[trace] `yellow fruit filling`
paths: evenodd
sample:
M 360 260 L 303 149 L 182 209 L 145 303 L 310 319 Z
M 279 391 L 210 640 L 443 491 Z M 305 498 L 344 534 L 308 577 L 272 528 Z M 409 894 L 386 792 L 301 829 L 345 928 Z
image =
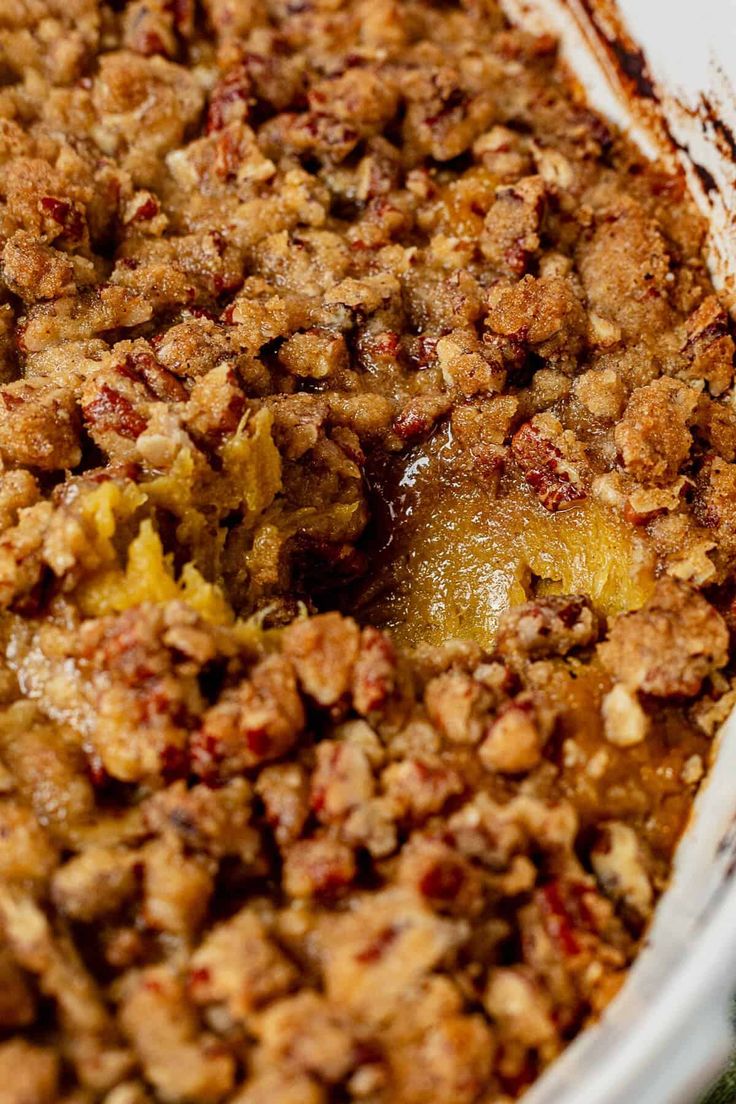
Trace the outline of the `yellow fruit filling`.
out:
M 378 480 L 376 494 L 385 498 L 390 518 L 390 541 L 377 553 L 372 583 L 362 597 L 362 616 L 393 631 L 401 644 L 440 643 L 449 637 L 471 637 L 486 647 L 493 644 L 501 614 L 512 604 L 522 602 L 535 593 L 581 593 L 589 596 L 598 612 L 608 616 L 643 605 L 655 581 L 652 555 L 633 527 L 591 497 L 574 508 L 555 514 L 545 511 L 531 490 L 519 485 L 493 489 L 450 470 L 442 470 L 441 450 L 431 443 L 414 450 L 388 480 Z

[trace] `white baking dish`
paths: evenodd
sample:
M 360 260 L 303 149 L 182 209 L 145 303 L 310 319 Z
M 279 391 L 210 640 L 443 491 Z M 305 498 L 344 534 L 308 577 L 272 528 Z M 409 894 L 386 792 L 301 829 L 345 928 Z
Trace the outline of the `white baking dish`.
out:
M 729 1022 L 729 1001 L 736 991 L 736 716 L 732 716 L 720 734 L 713 769 L 699 796 L 692 823 L 679 848 L 673 883 L 661 902 L 646 945 L 623 990 L 598 1023 L 582 1035 L 524 1097 L 524 1104 L 693 1104 L 723 1064 L 735 1041 Z M 619 0 L 618 7 L 610 0 L 508 0 L 506 6 L 513 18 L 537 30 L 552 29 L 561 39 L 564 53 L 594 105 L 628 129 L 645 149 L 683 160 L 694 195 L 708 217 L 711 230 L 710 258 L 714 276 L 733 310 L 736 299 L 736 97 L 728 73 L 736 84 L 736 2 L 727 0 Z

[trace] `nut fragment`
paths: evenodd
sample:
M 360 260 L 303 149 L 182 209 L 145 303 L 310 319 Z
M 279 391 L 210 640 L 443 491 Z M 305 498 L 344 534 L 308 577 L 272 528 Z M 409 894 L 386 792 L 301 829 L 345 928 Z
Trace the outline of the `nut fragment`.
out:
M 534 491 L 544 507 L 551 512 L 567 509 L 578 504 L 587 497 L 581 473 L 576 465 L 567 458 L 555 438 L 563 438 L 562 428 L 556 419 L 539 416 L 524 424 L 513 436 L 511 445 L 512 453 L 523 472 L 527 482 Z
M 603 716 L 605 737 L 611 743 L 619 747 L 629 747 L 640 743 L 645 739 L 650 727 L 650 721 L 635 695 L 622 684 L 617 684 L 603 699 L 601 711 Z
M 600 836 L 591 853 L 591 862 L 597 878 L 603 889 L 613 900 L 621 903 L 641 918 L 646 919 L 651 913 L 654 894 L 652 884 L 646 870 L 637 835 L 630 826 L 616 821 L 612 821 L 602 826 Z
M 479 759 L 488 770 L 511 774 L 522 773 L 531 769 L 539 763 L 543 746 L 551 729 L 551 715 L 542 702 L 523 694 L 502 709 L 479 749 Z
M 704 767 L 701 755 L 694 754 L 687 759 L 682 768 L 680 776 L 682 781 L 687 785 L 696 785 L 702 779 L 704 772 Z

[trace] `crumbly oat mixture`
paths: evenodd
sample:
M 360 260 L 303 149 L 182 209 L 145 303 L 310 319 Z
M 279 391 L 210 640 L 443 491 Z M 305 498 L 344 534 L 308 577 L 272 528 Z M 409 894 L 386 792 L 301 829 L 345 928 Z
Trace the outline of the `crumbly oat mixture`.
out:
M 734 702 L 728 671 L 736 572 L 736 442 L 732 336 L 702 261 L 703 230 L 678 177 L 647 164 L 578 98 L 557 65 L 554 43 L 508 27 L 494 0 L 4 0 L 0 14 L 0 1093 L 2 1104 L 489 1104 L 513 1101 L 620 988 L 663 887 L 718 725 Z

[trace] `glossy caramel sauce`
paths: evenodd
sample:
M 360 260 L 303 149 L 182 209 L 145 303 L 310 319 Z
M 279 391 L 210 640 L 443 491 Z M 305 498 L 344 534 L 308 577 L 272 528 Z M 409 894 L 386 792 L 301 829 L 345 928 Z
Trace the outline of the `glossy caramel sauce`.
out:
M 572 802 L 583 826 L 606 819 L 621 820 L 635 827 L 648 844 L 663 886 L 669 876 L 669 863 L 691 811 L 692 790 L 682 782 L 686 761 L 697 754 L 706 765 L 713 746 L 677 703 L 663 703 L 657 706 L 650 702 L 651 729 L 646 740 L 635 746 L 620 748 L 605 740 L 600 706 L 603 696 L 611 687 L 611 680 L 594 657 L 591 662 L 570 664 L 559 659 L 545 665 L 544 689 L 551 702 L 559 708 L 558 725 L 550 755 L 560 768 L 554 787 Z

